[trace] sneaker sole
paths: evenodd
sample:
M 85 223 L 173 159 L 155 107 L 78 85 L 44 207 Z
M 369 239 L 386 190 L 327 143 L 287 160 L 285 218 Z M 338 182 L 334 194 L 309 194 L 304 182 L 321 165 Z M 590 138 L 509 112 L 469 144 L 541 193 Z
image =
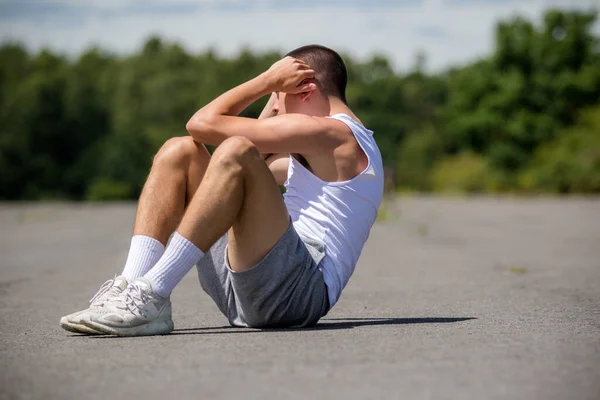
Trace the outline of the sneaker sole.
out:
M 63 317 L 60 322 L 60 327 L 70 332 L 83 334 L 100 335 L 105 334 L 102 332 L 87 326 L 80 324 L 70 322 Z
M 146 324 L 134 327 L 124 328 L 126 327 L 112 327 L 93 321 L 87 315 L 82 318 L 82 323 L 93 330 L 96 330 L 106 334 L 110 334 L 120 336 L 141 336 L 164 335 L 168 334 L 174 330 L 174 324 L 172 319 L 165 320 L 163 319 L 155 319 Z

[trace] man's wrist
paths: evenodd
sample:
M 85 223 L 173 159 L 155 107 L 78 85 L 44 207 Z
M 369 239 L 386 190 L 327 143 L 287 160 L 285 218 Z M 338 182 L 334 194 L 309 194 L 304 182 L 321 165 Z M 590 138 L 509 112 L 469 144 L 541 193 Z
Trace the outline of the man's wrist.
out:
M 265 94 L 265 95 L 274 92 L 278 91 L 277 85 L 275 81 L 269 73 L 270 72 L 266 71 L 259 75 L 258 75 L 256 79 L 258 79 L 261 83 L 264 88 Z

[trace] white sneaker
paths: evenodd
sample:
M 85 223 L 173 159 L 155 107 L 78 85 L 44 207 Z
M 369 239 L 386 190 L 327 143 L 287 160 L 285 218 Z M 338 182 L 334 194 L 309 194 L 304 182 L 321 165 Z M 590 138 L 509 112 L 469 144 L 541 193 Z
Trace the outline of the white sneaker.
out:
M 171 332 L 174 328 L 170 298 L 164 298 L 154 293 L 148 280 L 144 278 L 138 278 L 123 291 L 118 298 L 114 298 L 104 307 L 82 315 L 81 320 L 83 324 L 93 329 L 104 333 L 122 336 L 163 335 Z
M 83 315 L 103 307 L 108 302 L 112 299 L 118 297 L 128 285 L 126 278 L 122 276 L 115 276 L 115 277 L 106 281 L 100 288 L 98 292 L 94 295 L 90 301 L 90 307 L 84 310 L 73 313 L 62 317 L 60 321 L 60 326 L 67 331 L 78 333 L 95 334 L 103 334 L 103 332 L 98 331 L 82 324 L 81 319 Z

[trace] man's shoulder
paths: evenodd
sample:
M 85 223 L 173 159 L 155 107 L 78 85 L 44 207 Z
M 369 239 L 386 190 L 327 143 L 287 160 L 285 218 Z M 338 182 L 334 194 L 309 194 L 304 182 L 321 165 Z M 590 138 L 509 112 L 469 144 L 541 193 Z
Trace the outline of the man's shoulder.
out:
M 331 116 L 321 117 L 314 117 L 318 118 L 331 135 L 345 142 L 349 140 L 354 138 L 354 136 L 350 121 L 358 122 L 351 117 L 345 114 L 335 114 Z

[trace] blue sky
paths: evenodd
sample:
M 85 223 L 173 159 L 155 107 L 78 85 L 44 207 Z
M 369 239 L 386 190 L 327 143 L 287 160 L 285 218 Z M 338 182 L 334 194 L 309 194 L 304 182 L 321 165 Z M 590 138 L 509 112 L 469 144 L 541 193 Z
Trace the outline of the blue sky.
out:
M 70 54 L 76 54 L 93 44 L 122 54 L 136 50 L 150 34 L 156 34 L 181 44 L 190 51 L 199 51 L 212 47 L 225 56 L 236 54 L 242 48 L 286 51 L 303 44 L 320 43 L 364 59 L 375 53 L 387 55 L 399 71 L 413 66 L 417 52 L 422 51 L 426 54 L 428 68 L 434 70 L 462 64 L 490 53 L 493 45 L 494 22 L 517 15 L 537 20 L 548 7 L 565 7 L 583 9 L 600 5 L 599 0 L 295 0 L 83 0 L 0 0 L 0 41 L 20 41 L 33 50 L 48 47 Z

